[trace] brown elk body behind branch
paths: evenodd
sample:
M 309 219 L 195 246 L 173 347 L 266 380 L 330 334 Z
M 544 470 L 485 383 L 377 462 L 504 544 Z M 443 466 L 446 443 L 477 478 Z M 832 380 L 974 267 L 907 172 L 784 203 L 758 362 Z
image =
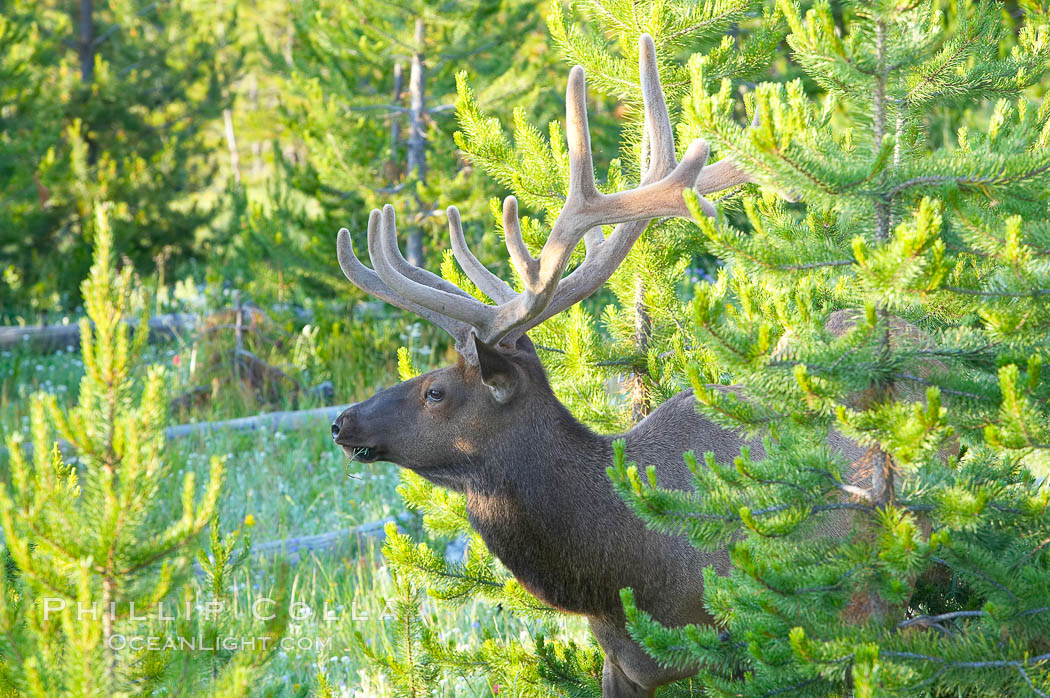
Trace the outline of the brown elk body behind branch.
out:
M 605 471 L 613 460 L 612 436 L 597 435 L 584 426 L 556 399 L 526 331 L 598 290 L 620 264 L 652 218 L 689 215 L 682 192 L 693 188 L 700 196 L 748 181 L 748 176 L 726 159 L 705 169 L 708 148 L 702 140 L 692 143 L 678 163 L 669 117 L 660 87 L 652 39 L 643 35 L 640 44 L 640 70 L 649 158 L 639 188 L 606 196 L 595 186 L 586 118 L 583 69 L 571 71 L 566 97 L 570 176 L 567 200 L 538 259 L 532 257 L 522 240 L 515 198 L 505 200 L 504 217 L 508 254 L 525 287 L 520 294 L 484 267 L 467 248 L 457 210 L 448 209 L 453 252 L 469 278 L 498 305 L 484 305 L 448 281 L 406 262 L 398 247 L 393 208 L 372 212 L 367 233 L 372 270 L 357 260 L 345 229 L 338 236 L 339 261 L 347 277 L 362 290 L 441 326 L 455 339 L 460 361 L 384 390 L 345 411 L 332 426 L 333 440 L 357 460 L 386 460 L 410 469 L 432 482 L 464 493 L 470 521 L 491 550 L 529 591 L 551 606 L 587 616 L 604 653 L 603 692 L 606 697 L 652 696 L 658 686 L 696 672 L 661 668 L 626 633 L 619 591 L 630 586 L 640 607 L 668 626 L 713 622 L 702 605 L 704 567 L 728 570 L 727 552 L 700 553 L 686 539 L 649 530 L 615 493 Z M 746 442 L 697 414 L 691 390 L 667 401 L 625 435 L 626 457 L 642 466 L 654 465 L 661 486 L 688 490 L 693 482 L 682 454 L 711 452 L 723 463 L 737 456 Z M 563 279 L 571 253 L 583 239 L 585 260 Z M 858 455 L 851 443 L 833 444 L 852 462 Z M 761 443 L 750 443 L 754 456 L 762 457 Z M 599 226 L 616 223 L 608 239 Z M 712 214 L 713 206 L 701 198 L 701 209 Z
M 344 412 L 333 426 L 333 436 L 349 455 L 365 460 L 386 460 L 410 469 L 438 485 L 464 493 L 470 522 L 488 546 L 527 590 L 546 603 L 569 612 L 585 615 L 606 655 L 603 680 L 603 696 L 651 696 L 657 686 L 695 673 L 663 669 L 626 634 L 619 591 L 631 587 L 637 604 L 667 626 L 714 622 L 703 606 L 703 568 L 710 566 L 725 574 L 729 564 L 727 551 L 700 552 L 683 537 L 664 535 L 648 529 L 613 490 L 605 471 L 613 460 L 613 436 L 598 435 L 577 421 L 551 391 L 542 365 L 529 340 L 523 336 L 512 351 L 477 342 L 478 366 L 461 359 L 456 366 L 435 370 L 385 390 Z M 654 465 L 662 488 L 691 489 L 692 478 L 682 458 L 685 451 L 712 452 L 719 462 L 730 462 L 747 442 L 696 414 L 693 392 L 687 390 L 670 399 L 623 436 L 626 458 L 643 466 Z M 833 445 L 850 461 L 858 459 L 862 452 L 844 439 Z M 754 458 L 765 457 L 760 442 L 749 442 Z

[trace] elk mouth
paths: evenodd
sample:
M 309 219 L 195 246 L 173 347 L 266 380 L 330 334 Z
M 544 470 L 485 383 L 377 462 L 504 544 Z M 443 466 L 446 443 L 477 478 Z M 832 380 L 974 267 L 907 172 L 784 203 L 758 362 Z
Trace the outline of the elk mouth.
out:
M 370 463 L 378 460 L 379 455 L 377 448 L 368 446 L 343 446 L 344 452 L 349 456 L 351 460 L 364 463 Z

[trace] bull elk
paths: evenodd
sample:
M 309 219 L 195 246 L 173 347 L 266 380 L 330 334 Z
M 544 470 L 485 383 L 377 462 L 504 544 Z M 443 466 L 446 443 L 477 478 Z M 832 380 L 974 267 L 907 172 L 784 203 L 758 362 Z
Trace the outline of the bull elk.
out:
M 605 655 L 602 684 L 605 697 L 653 696 L 657 687 L 697 672 L 668 669 L 657 664 L 627 635 L 619 591 L 630 586 L 640 607 L 668 626 L 714 622 L 703 606 L 703 569 L 709 565 L 724 574 L 730 566 L 727 551 L 700 552 L 683 538 L 654 532 L 641 522 L 614 491 L 605 471 L 613 458 L 613 436 L 596 434 L 580 423 L 555 396 L 527 331 L 592 294 L 610 277 L 653 218 L 690 215 L 682 193 L 690 187 L 701 196 L 749 181 L 749 176 L 727 159 L 705 168 L 709 148 L 703 140 L 694 141 L 678 162 L 669 115 L 660 85 L 653 39 L 643 34 L 640 43 L 640 80 L 643 96 L 648 162 L 638 188 L 605 195 L 595 185 L 586 111 L 584 71 L 579 65 L 570 72 L 567 89 L 568 197 L 538 258 L 533 258 L 522 240 L 516 200 L 508 196 L 503 207 L 506 248 L 525 289 L 519 293 L 483 266 L 467 247 L 457 209 L 447 209 L 452 249 L 465 274 L 498 305 L 485 305 L 445 279 L 408 263 L 399 251 L 393 207 L 370 212 L 367 241 L 372 270 L 358 261 L 345 228 L 338 232 L 338 258 L 345 276 L 362 291 L 418 315 L 451 334 L 459 357 L 457 365 L 434 370 L 382 391 L 343 412 L 332 426 L 332 438 L 348 455 L 362 461 L 385 460 L 410 469 L 435 484 L 464 493 L 470 521 L 490 549 L 529 592 L 553 607 L 585 616 Z M 749 442 L 697 414 L 691 390 L 670 399 L 624 435 L 626 457 L 642 466 L 654 465 L 662 487 L 688 489 L 693 481 L 682 457 L 685 451 L 712 452 L 719 461 L 733 460 L 747 444 L 758 458 L 764 455 L 760 442 Z M 570 256 L 582 238 L 585 245 L 585 261 L 563 278 Z M 714 206 L 701 197 L 702 211 L 713 216 Z M 600 228 L 605 224 L 618 224 L 607 239 Z

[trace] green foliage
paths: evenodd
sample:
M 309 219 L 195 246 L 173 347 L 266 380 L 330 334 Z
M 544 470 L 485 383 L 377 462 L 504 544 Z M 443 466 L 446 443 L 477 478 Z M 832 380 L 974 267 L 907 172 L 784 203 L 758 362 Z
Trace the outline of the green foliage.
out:
M 32 452 L 25 455 L 20 434 L 10 436 L 11 482 L 0 488 L 0 517 L 11 567 L 4 584 L 1 678 L 6 688 L 24 695 L 113 695 L 154 688 L 172 691 L 184 680 L 169 672 L 176 661 L 188 662 L 192 653 L 138 651 L 126 639 L 159 604 L 175 597 L 191 570 L 189 553 L 199 532 L 214 518 L 223 480 L 223 460 L 212 458 L 208 483 L 200 489 L 191 471 L 181 481 L 181 511 L 168 512 L 158 494 L 175 476 L 165 455 L 167 418 L 164 371 L 151 366 L 141 384 L 136 375 L 146 345 L 148 316 L 138 317 L 136 330 L 127 322 L 137 295 L 130 266 L 117 273 L 113 266 L 113 240 L 105 205 L 96 209 L 96 252 L 90 276 L 81 284 L 88 315 L 80 324 L 85 372 L 75 408 L 62 410 L 53 396 L 39 394 L 32 403 Z M 194 683 L 177 689 L 184 694 L 218 693 L 249 685 L 250 669 L 258 667 L 266 656 L 210 657 L 212 671 L 198 671 Z M 226 594 L 230 569 L 244 556 L 231 557 L 234 543 L 220 540 L 216 523 L 212 540 L 213 560 L 203 565 L 215 599 Z M 56 429 L 77 460 L 66 461 L 53 438 Z M 209 631 L 215 636 L 230 628 L 213 624 Z
M 348 289 L 331 253 L 334 231 L 345 226 L 354 234 L 356 249 L 367 249 L 364 238 L 369 210 L 390 203 L 398 212 L 400 233 L 410 260 L 437 268 L 448 242 L 444 208 L 454 201 L 469 222 L 486 209 L 488 195 L 494 193 L 491 182 L 463 162 L 451 138 L 455 71 L 466 65 L 486 82 L 482 98 L 506 114 L 516 105 L 529 105 L 533 113 L 543 113 L 553 102 L 534 77 L 549 61 L 542 49 L 537 0 L 477 0 L 470 2 L 349 3 L 330 0 L 309 0 L 291 10 L 292 43 L 274 42 L 269 52 L 271 64 L 282 76 L 281 116 L 286 129 L 303 144 L 305 162 L 279 161 L 294 192 L 308 203 L 306 211 L 279 214 L 283 245 L 293 263 L 286 266 L 308 285 Z M 493 256 L 481 244 L 482 258 Z M 273 247 L 272 235 L 264 244 Z
M 350 474 L 323 434 L 296 434 L 297 448 L 216 434 L 202 453 L 164 442 L 166 386 L 176 372 L 143 365 L 170 355 L 121 322 L 145 306 L 132 271 L 112 272 L 113 248 L 144 270 L 188 259 L 214 302 L 229 283 L 275 310 L 294 342 L 265 356 L 313 382 L 332 379 L 340 401 L 366 394 L 397 371 L 405 378 L 448 356 L 441 334 L 357 297 L 335 267 L 331 233 L 345 224 L 362 250 L 367 209 L 388 202 L 397 207 L 403 241 L 421 231 L 426 263 L 478 297 L 446 252 L 443 208 L 457 204 L 478 258 L 515 284 L 503 251 L 497 197 L 511 191 L 522 203 L 524 240 L 538 252 L 562 206 L 567 171 L 559 104 L 564 71 L 552 69 L 534 0 L 383 4 L 313 0 L 304 3 L 94 2 L 91 60 L 81 65 L 77 3 L 0 1 L 0 305 L 7 316 L 87 307 L 82 359 L 5 353 L 0 416 L 12 456 L 0 499 L 5 540 L 0 617 L 0 692 L 21 695 L 138 693 L 305 695 L 311 688 L 276 678 L 284 671 L 326 696 L 361 681 L 361 691 L 430 694 L 599 695 L 602 658 L 583 625 L 538 603 L 496 561 L 469 527 L 463 499 L 406 475 L 398 492 L 426 524 L 423 542 L 391 529 L 386 550 L 389 569 L 371 560 L 312 561 L 315 580 L 262 577 L 278 599 L 362 601 L 374 621 L 323 629 L 351 647 L 338 668 L 311 654 L 272 657 L 264 648 L 208 653 L 110 651 L 105 638 L 122 635 L 279 637 L 288 618 L 258 621 L 228 610 L 171 624 L 131 619 L 167 603 L 250 604 L 256 579 L 246 533 L 218 525 L 255 511 L 264 536 L 299 535 L 389 515 L 394 475 L 384 463 Z M 695 493 L 665 492 L 618 451 L 608 474 L 634 512 L 658 530 L 685 535 L 702 549 L 730 544 L 734 569 L 726 579 L 707 572 L 707 605 L 723 627 L 665 628 L 623 596 L 631 632 L 660 662 L 705 666 L 700 678 L 665 688 L 660 695 L 1039 695 L 1050 692 L 1047 651 L 1050 390 L 1047 386 L 1050 108 L 1038 100 L 1050 84 L 1047 3 L 936 2 L 633 2 L 588 0 L 546 9 L 555 48 L 588 71 L 591 132 L 603 191 L 627 188 L 638 179 L 641 134 L 635 48 L 641 31 L 655 36 L 662 81 L 681 148 L 698 136 L 712 143 L 712 161 L 731 155 L 763 183 L 721 197 L 719 218 L 653 224 L 604 292 L 533 332 L 559 395 L 583 421 L 602 430 L 623 429 L 682 387 L 692 386 L 705 416 L 763 439 L 729 464 L 694 454 Z M 422 120 L 426 170 L 408 166 L 410 62 L 421 49 L 426 70 Z M 881 490 L 826 443 L 830 431 L 864 445 L 869 465 L 896 486 Z M 252 459 L 219 504 L 221 453 Z M 81 378 L 81 389 L 13 406 L 7 399 Z M 244 168 L 233 183 L 237 150 L 221 118 L 229 106 Z M 109 598 L 117 617 L 75 613 Z M 849 539 L 820 535 L 845 521 L 856 529 Z M 93 276 L 77 295 L 94 244 L 99 252 Z M 227 395 L 216 413 L 252 406 Z M 289 303 L 315 313 L 306 329 Z M 393 95 L 393 70 L 402 64 L 402 93 Z M 28 425 L 32 453 L 19 440 L 20 419 Z M 373 613 L 389 596 L 395 618 Z
M 236 16 L 230 4 L 187 0 L 158 3 L 130 0 L 93 5 L 90 36 L 64 2 L 10 0 L 3 4 L 4 23 L 0 32 L 0 71 L 14 71 L 11 83 L 4 77 L 0 172 L 15 172 L 11 180 L 4 176 L 0 212 L 0 264 L 6 271 L 0 301 L 28 310 L 60 310 L 76 305 L 76 281 L 86 274 L 95 230 L 92 211 L 94 199 L 114 203 L 111 215 L 116 246 L 141 267 L 161 253 L 183 256 L 195 249 L 197 229 L 209 223 L 215 203 L 201 196 L 214 184 L 216 135 L 204 126 L 227 105 L 227 87 L 238 71 L 239 55 L 230 45 Z
M 467 677 L 486 683 L 495 692 L 510 690 L 519 695 L 559 695 L 573 686 L 599 686 L 601 669 L 600 652 L 579 650 L 571 634 L 558 624 L 554 611 L 531 596 L 497 561 L 468 523 L 463 496 L 434 487 L 418 476 L 405 471 L 398 491 L 408 506 L 423 515 L 424 527 L 433 541 L 466 540 L 466 548 L 462 560 L 449 559 L 428 542 L 415 542 L 392 523 L 387 525 L 387 540 L 382 551 L 392 568 L 398 592 L 397 623 L 402 627 L 400 645 L 392 655 L 372 654 L 375 662 L 389 671 L 397 686 L 407 693 L 413 687 L 426 693 L 453 677 Z M 494 628 L 481 627 L 479 638 L 465 647 L 428 632 L 422 590 L 428 598 L 442 603 L 437 612 L 446 612 L 452 606 L 483 600 L 499 607 L 500 613 L 523 625 L 514 643 L 500 638 Z M 591 693 L 569 692 L 573 695 L 595 695 Z
M 659 661 L 683 667 L 705 661 L 701 677 L 714 695 L 1040 695 L 1050 687 L 1046 650 L 1047 571 L 1049 387 L 1040 374 L 1050 336 L 1044 230 L 1050 180 L 1048 104 L 1033 103 L 1027 89 L 1044 78 L 1049 47 L 1044 15 L 1032 12 L 1010 38 L 997 3 L 958 3 L 947 20 L 935 3 L 852 3 L 839 15 L 818 1 L 804 16 L 792 2 L 778 3 L 790 28 L 791 57 L 819 89 L 814 96 L 803 80 L 758 85 L 752 99 L 760 127 L 742 130 L 732 83 L 713 80 L 704 59 L 690 60 L 692 87 L 684 106 L 685 122 L 801 206 L 792 206 L 770 191 L 743 199 L 742 217 L 699 221 L 707 249 L 726 262 L 717 279 L 698 285 L 691 309 L 696 343 L 709 351 L 692 358 L 690 372 L 700 411 L 719 423 L 765 437 L 763 458 L 744 452 L 732 464 L 691 460 L 697 490 L 689 493 L 664 491 L 620 456 L 609 474 L 633 510 L 657 530 L 685 534 L 700 548 L 729 544 L 734 569 L 727 578 L 707 574 L 706 606 L 728 631 L 724 638 L 704 628 L 662 628 L 625 596 L 630 630 Z M 850 463 L 828 445 L 828 433 L 844 435 L 868 450 L 860 462 Z M 739 394 L 709 386 L 726 375 L 743 388 Z M 947 127 L 961 123 L 953 138 L 942 140 Z
M 420 592 L 411 582 L 402 578 L 395 573 L 393 577 L 396 594 L 394 604 L 397 644 L 396 655 L 386 655 L 375 653 L 362 641 L 362 647 L 372 660 L 383 668 L 390 677 L 398 696 L 414 696 L 427 692 L 437 678 L 440 669 L 431 661 L 424 648 L 434 642 L 433 637 L 419 615 L 418 611 Z M 388 532 L 396 535 L 396 526 L 391 523 Z
M 141 653 L 139 659 L 147 667 L 152 666 L 155 673 L 144 678 L 154 682 L 157 689 L 181 695 L 244 696 L 260 684 L 262 670 L 272 657 L 289 627 L 288 569 L 286 563 L 278 566 L 274 587 L 275 593 L 265 603 L 246 609 L 238 607 L 234 576 L 248 566 L 251 549 L 250 528 L 233 530 L 223 537 L 218 514 L 212 520 L 207 548 L 201 548 L 196 555 L 201 574 L 200 584 L 203 593 L 192 594 L 189 585 L 182 590 L 182 608 L 194 603 L 202 610 L 187 617 L 177 617 L 175 624 L 176 637 L 198 639 L 199 645 L 216 649 L 201 652 L 170 651 L 154 658 L 150 652 Z M 153 625 L 151 632 L 162 636 L 172 631 L 166 621 Z M 242 643 L 231 647 L 223 644 L 233 637 Z
M 650 227 L 609 282 L 610 294 L 599 297 L 604 305 L 575 307 L 531 332 L 540 347 L 557 393 L 580 419 L 606 430 L 624 429 L 681 388 L 688 337 L 683 332 L 687 311 L 682 298 L 683 278 L 699 273 L 692 266 L 700 241 L 696 227 L 677 220 Z M 552 5 L 548 19 L 551 36 L 569 59 L 586 66 L 589 90 L 620 101 L 627 107 L 618 157 L 610 161 L 602 191 L 612 191 L 636 186 L 640 160 L 641 102 L 637 63 L 637 44 L 640 33 L 649 32 L 656 43 L 661 80 L 674 121 L 678 115 L 674 107 L 689 83 L 683 68 L 672 59 L 684 49 L 705 52 L 696 54 L 728 79 L 744 81 L 770 62 L 783 28 L 778 15 L 769 13 L 760 24 L 753 21 L 761 3 L 644 3 L 642 7 L 618 3 L 581 3 L 580 11 L 599 24 L 589 35 L 580 27 L 573 28 L 559 7 Z M 528 122 L 523 111 L 515 113 L 513 141 L 505 135 L 498 121 L 483 112 L 464 79 L 460 85 L 459 109 L 461 129 L 456 141 L 467 156 L 512 190 L 524 207 L 538 211 L 538 217 L 522 216 L 522 233 L 528 247 L 537 255 L 563 205 L 568 175 L 568 160 L 560 124 L 551 122 L 546 139 Z M 722 34 L 727 26 L 743 20 L 753 30 L 737 43 Z M 680 152 L 696 133 L 685 123 L 678 126 Z M 606 386 L 615 381 L 623 382 L 620 399 L 609 401 Z M 610 36 L 620 55 L 607 46 L 600 33 Z M 600 122 L 592 128 L 592 135 L 603 138 Z M 596 153 L 611 150 L 595 144 Z
M 36 226 L 44 224 L 47 215 L 42 209 L 43 190 L 37 190 L 37 158 L 62 136 L 61 111 L 56 105 L 46 98 L 47 76 L 43 66 L 56 57 L 54 49 L 42 41 L 41 30 L 30 8 L 1 6 L 4 10 L 0 15 L 0 151 L 0 232 L 0 270 L 3 274 L 2 288 L 22 290 L 35 283 L 26 277 L 21 264 L 15 265 L 13 258 L 16 250 L 32 248 L 21 239 L 10 236 L 21 225 Z M 30 292 L 43 296 L 49 291 L 42 283 Z M 0 291 L 0 299 L 6 300 L 8 294 Z
M 637 243 L 598 301 L 575 307 L 529 333 L 540 349 L 556 392 L 581 420 L 603 430 L 622 429 L 683 388 L 686 361 L 693 343 L 687 327 L 689 313 L 683 278 L 698 272 L 691 268 L 702 237 L 696 227 L 679 220 L 653 225 Z M 676 99 L 689 86 L 688 75 L 673 59 L 684 50 L 707 51 L 708 62 L 736 80 L 746 80 L 768 64 L 784 30 L 777 14 L 768 14 L 764 23 L 754 21 L 760 2 L 701 4 L 683 3 L 585 3 L 578 9 L 598 22 L 592 30 L 569 29 L 569 19 L 553 4 L 547 19 L 552 36 L 569 60 L 585 63 L 593 103 L 591 123 L 597 157 L 607 164 L 603 192 L 638 186 L 641 120 L 637 44 L 640 33 L 649 31 L 656 42 L 662 83 L 669 88 L 672 117 L 677 121 Z M 458 603 L 485 598 L 545 629 L 523 648 L 503 648 L 518 664 L 480 661 L 471 670 L 529 685 L 524 695 L 600 695 L 602 652 L 557 628 L 558 616 L 530 596 L 495 560 L 469 526 L 462 496 L 450 494 L 407 473 L 399 491 L 409 506 L 423 512 L 426 530 L 440 541 L 458 537 L 468 543 L 463 561 L 450 561 L 428 543 L 414 544 L 409 537 L 392 532 L 384 551 L 394 568 L 439 601 Z M 568 161 L 562 126 L 555 120 L 544 131 L 533 126 L 524 107 L 514 110 L 511 136 L 470 87 L 467 75 L 459 75 L 457 108 L 460 126 L 455 142 L 466 157 L 511 191 L 525 209 L 535 212 L 522 218 L 522 236 L 533 254 L 538 254 L 563 205 L 568 182 Z M 625 106 L 622 121 L 610 129 L 606 106 L 615 99 Z M 741 21 L 749 27 L 738 43 L 722 38 L 726 27 Z M 443 275 L 458 284 L 464 280 L 450 263 L 442 268 Z M 447 673 L 462 665 L 462 660 L 436 658 Z M 502 238 L 498 200 L 488 207 Z M 607 387 L 620 381 L 624 384 L 611 401 Z

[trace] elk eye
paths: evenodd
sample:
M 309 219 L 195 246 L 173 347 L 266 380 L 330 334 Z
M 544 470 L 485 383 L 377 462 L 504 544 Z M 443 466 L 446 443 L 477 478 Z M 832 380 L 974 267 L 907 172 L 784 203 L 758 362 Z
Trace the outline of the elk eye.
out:
M 426 391 L 426 398 L 433 402 L 437 402 L 441 401 L 444 397 L 444 391 L 436 388 L 431 388 Z

